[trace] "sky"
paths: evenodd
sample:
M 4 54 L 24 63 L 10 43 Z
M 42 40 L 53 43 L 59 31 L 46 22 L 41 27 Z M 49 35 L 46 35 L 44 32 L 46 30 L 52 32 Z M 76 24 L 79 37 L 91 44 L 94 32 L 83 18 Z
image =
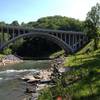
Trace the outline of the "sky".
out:
M 35 21 L 42 17 L 58 15 L 70 17 L 81 20 L 85 20 L 87 12 L 90 11 L 92 6 L 96 5 L 97 2 L 100 3 L 100 0 L 0 0 L 0 21 L 5 21 L 7 23 L 11 23 L 12 21 L 17 20 L 19 23 L 24 22 L 26 23 L 31 21 Z

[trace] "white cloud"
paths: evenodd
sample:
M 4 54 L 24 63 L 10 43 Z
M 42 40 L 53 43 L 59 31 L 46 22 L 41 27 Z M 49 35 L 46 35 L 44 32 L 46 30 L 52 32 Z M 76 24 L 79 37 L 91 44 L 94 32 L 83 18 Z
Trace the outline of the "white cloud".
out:
M 66 13 L 67 16 L 68 14 L 68 16 L 82 20 L 84 20 L 86 16 L 86 15 L 88 12 L 89 11 L 90 11 L 92 6 L 93 6 L 98 2 L 100 2 L 100 0 L 71 0 L 72 4 L 70 8 L 70 9 L 69 13 Z

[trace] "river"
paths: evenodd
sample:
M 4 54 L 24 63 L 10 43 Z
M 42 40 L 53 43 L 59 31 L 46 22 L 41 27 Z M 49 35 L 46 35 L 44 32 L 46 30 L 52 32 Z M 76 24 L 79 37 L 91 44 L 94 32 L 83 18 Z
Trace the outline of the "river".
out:
M 26 82 L 21 81 L 23 80 L 18 79 L 26 74 L 30 73 L 34 73 L 33 74 L 37 72 L 41 69 L 45 69 L 45 68 L 49 67 L 50 63 L 50 61 L 48 60 L 39 60 L 35 61 L 29 60 L 30 61 L 25 61 L 21 63 L 13 65 L 6 66 L 2 67 L 0 67 L 0 100 L 24 100 L 24 99 L 27 95 L 26 96 L 25 91 L 27 84 L 26 86 Z

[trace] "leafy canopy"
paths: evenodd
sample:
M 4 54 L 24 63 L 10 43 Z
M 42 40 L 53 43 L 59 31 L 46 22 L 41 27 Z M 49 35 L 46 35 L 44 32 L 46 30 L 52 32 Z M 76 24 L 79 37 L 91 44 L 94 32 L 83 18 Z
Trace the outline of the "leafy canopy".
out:
M 100 4 L 98 3 L 97 2 L 96 6 L 92 7 L 90 12 L 88 12 L 85 23 L 85 30 L 87 34 L 89 37 L 90 38 L 94 38 L 98 37 L 99 33 L 98 35 L 99 31 L 98 31 L 100 28 Z

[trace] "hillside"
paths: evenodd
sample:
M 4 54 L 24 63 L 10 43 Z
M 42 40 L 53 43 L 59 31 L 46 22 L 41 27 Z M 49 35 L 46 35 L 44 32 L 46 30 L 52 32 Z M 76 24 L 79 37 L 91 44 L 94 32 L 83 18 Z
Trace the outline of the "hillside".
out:
M 82 50 L 76 54 L 74 55 L 72 55 L 66 58 L 65 65 L 65 66 L 69 66 L 76 69 L 76 70 L 80 70 L 80 72 L 83 78 L 78 82 L 74 84 L 76 84 L 74 88 L 77 90 L 75 92 L 74 90 L 74 94 L 75 98 L 79 99 L 78 98 L 80 99 L 78 100 L 82 99 L 86 100 L 90 99 L 88 100 L 99 100 L 100 96 L 100 48 L 97 50 L 96 51 L 92 51 L 92 48 L 91 48 L 92 44 L 91 42 L 89 45 L 88 45 Z M 88 51 L 85 49 L 89 48 L 91 49 L 89 53 L 85 52 Z

